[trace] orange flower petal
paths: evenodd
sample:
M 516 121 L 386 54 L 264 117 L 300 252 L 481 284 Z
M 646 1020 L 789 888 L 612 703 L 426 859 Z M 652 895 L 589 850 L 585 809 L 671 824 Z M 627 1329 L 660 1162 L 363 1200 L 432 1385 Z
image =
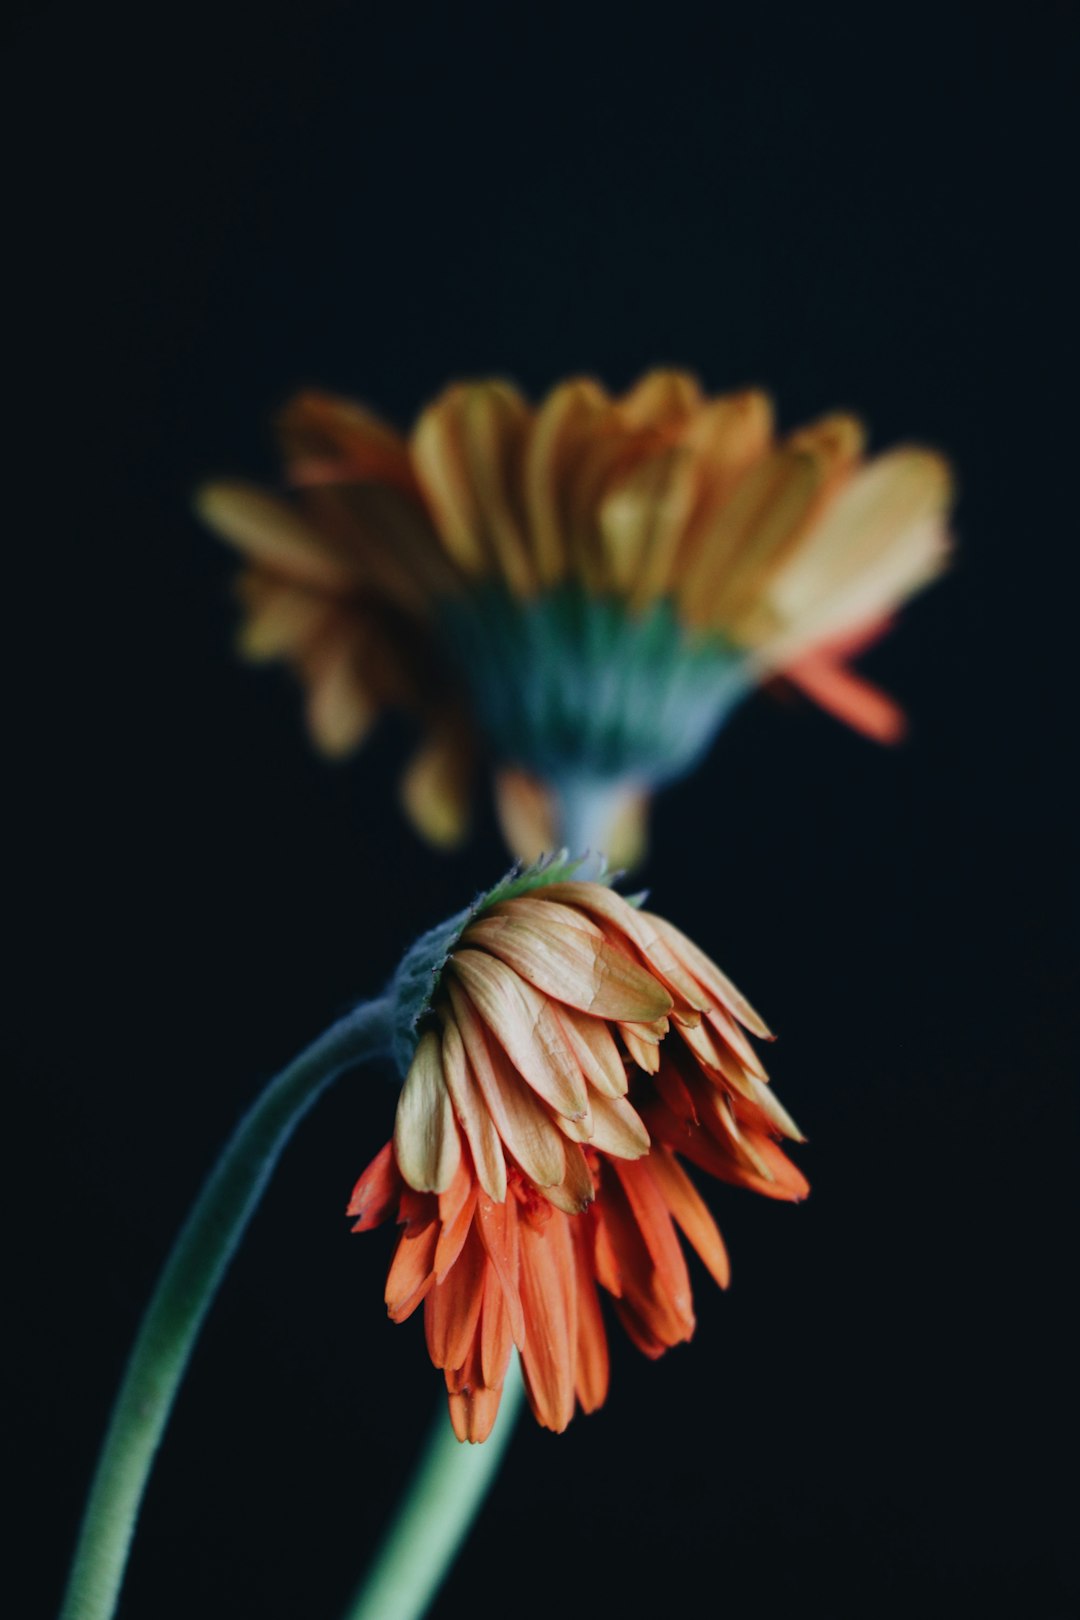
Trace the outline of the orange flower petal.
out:
M 481 1318 L 481 1339 L 480 1343 L 481 1367 L 484 1384 L 492 1388 L 501 1388 L 507 1370 L 513 1342 L 510 1321 L 510 1315 L 502 1289 L 495 1276 L 493 1269 L 489 1267 L 486 1273 Z
M 434 1259 L 439 1233 L 438 1221 L 433 1219 L 422 1226 L 407 1229 L 399 1239 L 387 1278 L 385 1299 L 390 1317 L 396 1322 L 404 1321 L 425 1297 L 434 1281 Z
M 457 1392 L 451 1392 L 448 1399 L 450 1419 L 457 1439 L 462 1442 L 481 1443 L 488 1438 L 494 1425 L 501 1399 L 501 1389 L 478 1388 Z
M 606 1398 L 609 1379 L 609 1360 L 607 1340 L 590 1262 L 589 1241 L 584 1221 L 574 1220 L 571 1225 L 575 1261 L 577 1338 L 574 1375 L 575 1389 L 578 1401 L 585 1412 L 597 1411 Z
M 507 1310 L 512 1338 L 519 1347 L 524 1343 L 525 1329 L 520 1296 L 520 1256 L 519 1227 L 516 1199 L 508 1199 L 503 1203 L 497 1203 L 481 1195 L 477 1204 L 477 1217 L 480 1236 L 489 1258 L 494 1276 L 502 1292 Z
M 352 1230 L 357 1232 L 372 1229 L 387 1219 L 396 1206 L 402 1187 L 402 1179 L 394 1158 L 392 1142 L 388 1142 L 379 1152 L 356 1183 L 347 1208 L 347 1215 L 357 1218 Z
M 436 1283 L 441 1284 L 448 1274 L 454 1268 L 467 1240 L 473 1222 L 477 1198 L 477 1184 L 463 1167 L 458 1173 L 463 1177 L 466 1195 L 463 1202 L 455 1205 L 451 1213 L 442 1208 L 448 1194 L 440 1195 L 440 1216 L 442 1227 L 436 1249 L 434 1260 Z
M 726 1289 L 730 1281 L 730 1264 L 722 1237 L 708 1208 L 688 1176 L 671 1153 L 660 1146 L 650 1155 L 648 1166 L 650 1175 L 680 1228 L 720 1287 Z
M 904 711 L 886 694 L 827 653 L 818 651 L 805 654 L 795 663 L 785 666 L 784 678 L 797 686 L 824 710 L 862 734 L 882 743 L 891 744 L 901 741 L 908 729 Z
M 562 1433 L 574 1413 L 574 1367 L 577 1333 L 573 1254 L 567 1217 L 556 1211 L 549 1220 L 539 1226 L 528 1220 L 521 1222 L 521 1290 L 527 1333 L 522 1353 L 522 1366 L 530 1404 L 538 1421 L 545 1427 Z
M 456 1263 L 443 1280 L 437 1280 L 425 1299 L 424 1321 L 428 1350 L 434 1365 L 441 1368 L 462 1366 L 469 1352 L 479 1323 L 487 1264 L 486 1256 L 478 1235 L 473 1231 L 470 1223 L 469 1233 Z

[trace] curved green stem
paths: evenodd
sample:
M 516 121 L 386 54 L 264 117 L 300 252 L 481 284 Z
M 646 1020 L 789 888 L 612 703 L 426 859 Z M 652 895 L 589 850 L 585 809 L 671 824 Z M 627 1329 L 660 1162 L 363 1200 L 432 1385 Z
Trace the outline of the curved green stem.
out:
M 361 1005 L 323 1034 L 270 1083 L 239 1125 L 194 1206 L 174 1246 L 146 1312 L 119 1391 L 91 1489 L 60 1620 L 107 1620 L 113 1615 L 144 1490 L 163 1431 L 200 1328 L 225 1271 L 281 1153 L 294 1128 L 326 1086 L 344 1070 L 389 1048 L 391 1007 L 387 1000 Z
M 455 1437 L 444 1408 L 440 1410 L 425 1453 L 407 1488 L 404 1502 L 344 1620 L 420 1620 L 450 1568 L 494 1479 L 515 1423 L 524 1390 L 516 1354 L 511 1358 L 496 1425 L 488 1439 L 480 1445 L 461 1444 Z

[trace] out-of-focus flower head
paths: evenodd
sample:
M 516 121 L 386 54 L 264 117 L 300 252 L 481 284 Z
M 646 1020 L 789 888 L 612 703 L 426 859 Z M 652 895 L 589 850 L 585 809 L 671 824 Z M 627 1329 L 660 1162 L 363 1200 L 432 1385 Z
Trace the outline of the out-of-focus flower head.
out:
M 560 845 L 601 848 L 619 862 L 633 861 L 642 846 L 648 795 L 695 764 L 729 710 L 759 684 L 780 675 L 853 726 L 884 741 L 897 737 L 904 723 L 896 705 L 850 670 L 847 660 L 880 634 L 897 605 L 941 571 L 947 557 L 948 466 L 938 454 L 908 446 L 865 461 L 861 423 L 838 413 L 777 439 L 769 400 L 755 391 L 708 399 L 684 372 L 655 371 L 618 399 L 587 378 L 565 381 L 535 409 L 506 381 L 456 384 L 425 409 L 406 441 L 360 405 L 306 392 L 285 407 L 278 424 L 290 493 L 278 496 L 235 481 L 209 484 L 198 498 L 203 518 L 244 554 L 242 651 L 252 659 L 285 658 L 306 685 L 309 729 L 323 751 L 345 755 L 358 745 L 381 707 L 402 706 L 418 720 L 424 739 L 403 780 L 404 804 L 421 832 L 450 845 L 464 832 L 475 754 L 481 746 L 494 764 L 498 810 L 509 844 L 525 859 Z
M 631 1340 L 650 1358 L 691 1337 L 695 1327 L 690 1283 L 677 1226 L 722 1288 L 728 1284 L 728 1258 L 715 1222 L 678 1156 L 721 1179 L 786 1201 L 802 1198 L 808 1183 L 776 1144 L 779 1137 L 803 1139 L 775 1097 L 746 1031 L 770 1039 L 766 1025 L 718 968 L 671 924 L 620 897 L 605 882 L 576 880 L 574 863 L 559 857 L 511 877 L 413 947 L 396 978 L 398 1064 L 405 1076 L 393 1136 L 358 1181 L 348 1210 L 361 1232 L 394 1215 L 402 1228 L 385 1288 L 389 1314 L 400 1323 L 422 1303 L 430 1358 L 445 1373 L 452 1422 L 459 1439 L 484 1440 L 494 1422 L 512 1345 L 520 1349 L 528 1399 L 540 1424 L 561 1432 L 579 1405 L 589 1412 L 605 1401 L 609 1354 L 598 1291 L 605 1291 Z

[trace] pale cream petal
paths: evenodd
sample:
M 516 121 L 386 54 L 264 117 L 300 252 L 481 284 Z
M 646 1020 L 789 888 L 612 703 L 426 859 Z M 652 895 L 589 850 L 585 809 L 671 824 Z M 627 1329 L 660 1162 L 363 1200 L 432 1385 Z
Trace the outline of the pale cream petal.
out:
M 837 581 L 830 591 L 826 580 L 819 580 L 820 592 L 814 599 L 806 597 L 798 609 L 794 600 L 781 603 L 767 595 L 762 606 L 760 624 L 773 624 L 773 631 L 763 630 L 754 655 L 758 678 L 782 670 L 811 650 L 838 637 L 872 626 L 944 571 L 950 557 L 950 539 L 941 519 L 934 517 L 898 538 L 890 550 L 865 564 L 844 585 Z M 779 629 L 781 612 L 793 614 Z
M 617 1158 L 631 1160 L 639 1158 L 649 1152 L 650 1138 L 645 1125 L 626 1098 L 610 1098 L 594 1092 L 592 1098 L 593 1130 L 591 1145 L 596 1149 Z
M 654 1074 L 658 1071 L 660 1064 L 659 1042 L 650 1041 L 641 1037 L 633 1025 L 620 1024 L 619 1029 L 629 1056 L 634 1063 L 646 1073 Z
M 453 1013 L 476 1082 L 504 1144 L 523 1171 L 540 1186 L 554 1186 L 563 1180 L 565 1161 L 563 1139 L 547 1111 L 511 1065 L 497 1042 L 486 1035 L 484 1022 L 462 986 L 449 979 L 448 987 Z
M 482 951 L 458 948 L 451 956 L 445 974 L 459 978 L 482 1018 L 525 1081 L 554 1110 L 571 1118 L 583 1115 L 588 1105 L 584 1077 L 552 1010 L 541 994 L 503 963 Z
M 570 881 L 548 887 L 543 893 L 568 905 L 574 905 L 599 918 L 623 935 L 642 953 L 650 967 L 668 988 L 670 992 L 689 1008 L 701 1012 L 711 1003 L 668 945 L 651 914 L 631 905 L 616 892 L 601 885 Z
M 654 914 L 639 911 L 638 916 L 653 928 L 670 950 L 672 954 L 698 982 L 710 998 L 721 1003 L 743 1024 L 755 1034 L 766 1039 L 773 1039 L 772 1034 L 765 1022 L 746 999 L 708 956 L 691 940 L 670 922 Z
M 626 1068 L 615 1041 L 606 1023 L 568 1007 L 559 1007 L 557 1014 L 567 1039 L 590 1086 L 603 1094 L 614 1097 L 626 1094 L 628 1083 Z
M 449 1015 L 444 1023 L 442 1038 L 442 1055 L 445 1082 L 459 1122 L 469 1144 L 478 1179 L 485 1192 L 496 1202 L 502 1202 L 506 1195 L 506 1166 L 501 1139 L 481 1093 L 467 1058 L 460 1030 Z
M 807 1140 L 790 1115 L 780 1102 L 769 1085 L 754 1074 L 749 1077 L 755 1099 L 762 1111 L 780 1134 L 791 1140 L 802 1142 Z
M 508 914 L 486 916 L 467 928 L 462 942 L 469 946 L 480 946 L 491 952 L 537 989 L 565 1004 L 595 1017 L 644 1022 L 664 1016 L 672 1007 L 672 998 L 656 978 L 598 937 L 552 919 L 540 925 Z
M 710 1068 L 718 1069 L 725 1077 L 729 1076 L 729 1061 L 722 1052 L 722 1047 L 728 1047 L 734 1064 L 764 1080 L 768 1078 L 761 1059 L 748 1041 L 737 1023 L 724 1008 L 710 1008 L 698 1029 L 679 1029 L 678 1033 L 700 1061 Z
M 427 1031 L 420 1039 L 399 1097 L 394 1130 L 394 1153 L 404 1180 L 417 1191 L 442 1193 L 449 1186 L 460 1161 L 461 1146 L 450 1099 L 444 1080 L 439 1037 L 434 1031 Z
M 582 1149 L 576 1142 L 568 1140 L 564 1143 L 565 1171 L 563 1180 L 555 1186 L 541 1189 L 544 1197 L 557 1208 L 570 1215 L 577 1215 L 583 1212 L 593 1200 L 595 1194 L 591 1172 Z
M 605 936 L 602 927 L 581 908 L 548 898 L 549 888 L 541 888 L 533 892 L 519 895 L 495 903 L 483 914 L 507 917 L 526 921 L 543 930 L 549 922 L 557 922 L 567 927 L 576 929 L 596 940 L 603 940 Z
M 747 622 L 754 644 L 779 638 L 783 657 L 790 658 L 794 649 L 844 632 L 881 615 L 942 568 L 948 551 L 943 518 L 951 496 L 951 472 L 943 457 L 926 450 L 901 448 L 883 455 L 865 466 L 838 494 L 803 543 L 771 580 L 758 614 Z M 773 647 L 769 661 L 775 664 L 778 654 Z

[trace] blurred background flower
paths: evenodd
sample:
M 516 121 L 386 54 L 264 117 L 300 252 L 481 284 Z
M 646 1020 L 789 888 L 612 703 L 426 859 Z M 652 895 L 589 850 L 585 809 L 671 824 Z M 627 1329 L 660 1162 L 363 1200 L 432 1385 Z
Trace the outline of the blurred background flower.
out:
M 493 762 L 499 819 L 512 852 L 527 859 L 562 845 L 635 863 L 643 852 L 649 796 L 694 766 L 733 706 L 764 680 L 782 675 L 847 722 L 880 740 L 894 740 L 903 724 L 897 707 L 848 668 L 847 658 L 875 639 L 896 607 L 944 566 L 950 478 L 940 455 L 903 447 L 866 462 L 862 424 L 840 413 L 778 438 L 770 400 L 755 391 L 709 399 L 689 373 L 658 369 L 616 399 L 589 378 L 562 382 L 534 410 L 511 383 L 491 381 L 453 385 L 423 412 L 406 442 L 364 407 L 310 391 L 291 401 L 277 422 L 289 495 L 234 482 L 212 482 L 198 496 L 203 519 L 244 553 L 242 653 L 254 660 L 285 658 L 306 686 L 308 730 L 328 755 L 346 755 L 362 742 L 380 708 L 409 710 L 425 734 L 401 784 L 404 804 L 417 828 L 436 843 L 456 844 L 465 832 L 474 759 L 481 752 Z

